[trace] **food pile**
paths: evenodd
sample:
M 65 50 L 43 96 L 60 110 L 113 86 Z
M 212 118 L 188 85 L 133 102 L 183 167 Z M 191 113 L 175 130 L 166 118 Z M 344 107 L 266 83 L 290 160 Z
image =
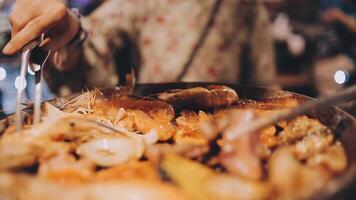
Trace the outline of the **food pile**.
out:
M 8 126 L 1 131 L 0 144 L 0 199 L 54 199 L 92 200 L 101 199 L 252 199 L 306 199 L 322 189 L 330 180 L 343 172 L 347 166 L 347 161 L 343 146 L 328 128 L 317 120 L 302 115 L 293 120 L 279 123 L 252 134 L 239 135 L 239 130 L 245 126 L 249 126 L 257 117 L 267 117 L 271 114 L 296 105 L 292 99 L 287 103 L 280 104 L 239 99 L 235 91 L 225 86 L 210 86 L 206 88 L 199 87 L 182 90 L 174 90 L 145 97 L 137 97 L 124 95 L 118 91 L 109 95 L 99 90 L 88 91 L 75 98 L 44 104 L 43 109 L 45 113 L 41 123 L 33 125 L 31 114 L 26 117 L 26 124 L 22 130 L 17 132 L 9 119 Z

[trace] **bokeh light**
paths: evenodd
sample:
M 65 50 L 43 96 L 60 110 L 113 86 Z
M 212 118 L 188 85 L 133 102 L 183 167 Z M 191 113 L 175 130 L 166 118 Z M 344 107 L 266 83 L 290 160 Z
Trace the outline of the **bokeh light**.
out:
M 25 79 L 22 86 L 22 88 L 20 85 L 20 76 L 17 76 L 15 80 L 15 87 L 18 91 L 20 88 L 23 89 L 25 89 L 27 85 L 27 81 Z
M 1 67 L 0 68 L 0 81 L 5 79 L 7 75 L 5 68 Z
M 342 84 L 346 83 L 348 78 L 348 73 L 344 71 L 340 70 L 336 71 L 334 75 L 334 79 L 336 83 L 341 85 Z

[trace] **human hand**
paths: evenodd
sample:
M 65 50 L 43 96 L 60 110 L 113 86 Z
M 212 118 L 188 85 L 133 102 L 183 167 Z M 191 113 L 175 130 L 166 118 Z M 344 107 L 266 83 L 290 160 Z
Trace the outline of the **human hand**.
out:
M 12 37 L 3 50 L 3 54 L 14 54 L 21 50 L 24 46 L 44 33 L 45 35 L 45 39 L 39 46 L 48 49 L 57 50 L 63 48 L 75 35 L 79 28 L 79 22 L 75 14 L 69 11 L 61 0 L 17 0 L 10 15 L 9 19 L 12 26 Z
M 343 11 L 338 8 L 332 8 L 324 12 L 322 16 L 322 20 L 326 23 L 333 23 L 338 21 L 343 17 L 344 13 Z

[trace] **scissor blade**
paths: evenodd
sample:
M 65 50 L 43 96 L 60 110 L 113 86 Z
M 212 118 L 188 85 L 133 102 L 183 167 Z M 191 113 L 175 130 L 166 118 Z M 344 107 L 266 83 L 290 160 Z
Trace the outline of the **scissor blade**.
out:
M 44 51 L 38 48 L 36 48 L 32 51 L 31 55 L 31 59 L 32 65 L 37 65 L 38 70 L 35 73 L 35 92 L 34 111 L 34 124 L 36 124 L 40 122 L 41 114 L 42 91 L 43 70 L 43 68 L 50 54 L 50 51 Z
M 28 66 L 29 62 L 30 53 L 30 49 L 28 49 L 24 51 L 21 56 L 21 67 L 20 72 L 18 90 L 17 89 L 16 108 L 15 118 L 16 130 L 19 131 L 20 131 L 22 126 L 22 116 L 21 111 L 22 113 L 21 104 L 23 93 L 25 80 L 26 70 Z
M 42 69 L 41 69 L 35 72 L 35 93 L 34 110 L 34 119 L 33 123 L 36 124 L 40 122 L 41 112 L 42 93 L 42 78 L 43 76 Z

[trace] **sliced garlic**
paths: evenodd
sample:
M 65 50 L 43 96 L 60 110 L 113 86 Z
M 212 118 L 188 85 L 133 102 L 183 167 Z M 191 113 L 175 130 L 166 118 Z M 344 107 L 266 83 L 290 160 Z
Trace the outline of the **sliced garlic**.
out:
M 76 153 L 90 160 L 100 166 L 111 166 L 121 164 L 131 160 L 136 160 L 142 157 L 145 148 L 145 144 L 143 139 L 138 137 L 128 138 L 121 137 L 119 138 L 104 138 L 92 140 L 79 146 Z
M 151 145 L 156 143 L 159 139 L 159 135 L 156 130 L 157 129 L 151 129 L 149 132 L 142 136 L 142 137 L 144 140 L 146 145 Z

